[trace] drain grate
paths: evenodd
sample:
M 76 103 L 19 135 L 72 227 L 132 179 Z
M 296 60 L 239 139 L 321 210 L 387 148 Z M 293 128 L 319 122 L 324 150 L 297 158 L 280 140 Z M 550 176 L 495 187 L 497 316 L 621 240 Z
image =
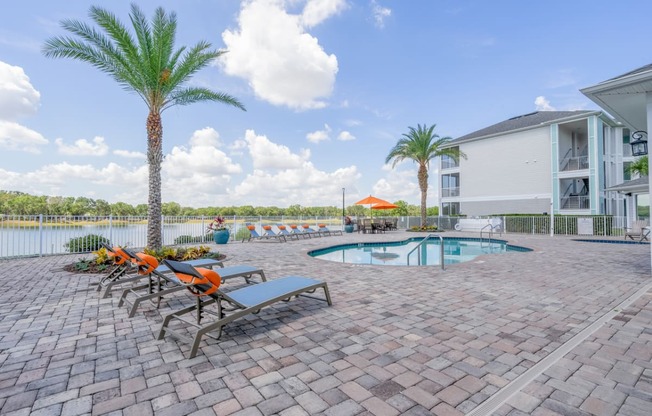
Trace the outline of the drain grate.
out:
M 467 416 L 487 416 L 492 414 L 496 411 L 515 394 L 528 384 L 533 381 L 540 375 L 596 331 L 607 322 L 611 320 L 626 308 L 652 288 L 652 282 L 642 287 L 626 299 L 613 309 L 600 317 L 594 322 L 574 336 L 528 370 L 524 373 L 505 386 L 495 394 L 468 413 Z

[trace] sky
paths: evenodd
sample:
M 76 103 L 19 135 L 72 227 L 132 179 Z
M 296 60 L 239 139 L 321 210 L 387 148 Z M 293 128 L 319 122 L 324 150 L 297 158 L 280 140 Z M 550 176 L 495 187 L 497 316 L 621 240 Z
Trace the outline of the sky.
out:
M 442 137 L 457 137 L 531 111 L 598 109 L 579 90 L 649 63 L 650 28 L 637 17 L 652 14 L 652 1 L 611 1 L 436 0 L 162 0 L 136 3 L 150 19 L 158 6 L 178 16 L 177 46 L 190 46 L 202 40 L 228 52 L 190 79 L 190 85 L 203 86 L 238 97 L 247 111 L 215 102 L 173 107 L 163 112 L 162 202 L 176 202 L 186 207 L 229 206 L 341 206 L 343 193 L 347 207 L 370 194 L 394 202 L 399 199 L 418 206 L 420 197 L 414 162 L 385 165 L 386 156 L 410 126 L 436 124 L 435 132 Z M 69 34 L 59 25 L 64 18 L 92 22 L 88 15 L 90 4 L 106 8 L 128 25 L 129 1 L 25 1 L 4 8 L 0 18 L 0 189 L 38 195 L 83 197 L 135 204 L 147 203 L 148 173 L 145 157 L 147 107 L 139 97 L 122 89 L 111 77 L 81 61 L 46 58 L 41 51 L 47 38 Z M 427 206 L 437 206 L 437 170 L 431 165 Z

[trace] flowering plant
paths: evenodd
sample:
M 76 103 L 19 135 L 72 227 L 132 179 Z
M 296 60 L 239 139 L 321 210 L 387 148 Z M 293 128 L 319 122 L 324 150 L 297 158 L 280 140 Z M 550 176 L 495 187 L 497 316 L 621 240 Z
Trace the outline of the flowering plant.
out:
M 226 224 L 224 217 L 218 215 L 218 216 L 214 218 L 212 222 L 207 226 L 207 232 L 214 231 L 218 231 L 229 230 L 229 228 Z
M 345 225 L 352 225 L 352 219 L 348 216 L 346 216 L 344 220 Z

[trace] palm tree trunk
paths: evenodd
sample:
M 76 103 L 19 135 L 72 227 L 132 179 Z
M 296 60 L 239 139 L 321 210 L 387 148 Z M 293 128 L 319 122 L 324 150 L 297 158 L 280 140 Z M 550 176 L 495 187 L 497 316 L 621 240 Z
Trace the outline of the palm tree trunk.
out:
M 427 225 L 426 212 L 426 206 L 428 183 L 428 176 L 427 167 L 424 165 L 420 165 L 418 172 L 418 181 L 421 193 L 421 204 L 420 208 L 421 212 L 421 226 L 423 227 Z
M 148 210 L 147 247 L 154 250 L 159 250 L 162 246 L 161 209 L 161 165 L 163 157 L 162 148 L 162 123 L 160 113 L 151 110 L 147 119 L 148 150 L 147 153 L 149 168 L 149 185 Z

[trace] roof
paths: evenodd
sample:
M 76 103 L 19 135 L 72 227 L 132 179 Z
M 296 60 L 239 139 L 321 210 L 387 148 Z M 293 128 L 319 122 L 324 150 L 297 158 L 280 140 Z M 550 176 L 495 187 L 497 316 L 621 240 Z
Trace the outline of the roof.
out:
M 581 92 L 615 118 L 633 130 L 648 130 L 647 117 L 647 96 L 652 90 L 652 64 L 648 64 L 618 76 L 580 90 Z
M 643 176 L 636 179 L 627 181 L 617 185 L 609 187 L 604 190 L 608 191 L 616 191 L 626 193 L 647 193 L 649 190 L 649 176 Z
M 594 110 L 579 110 L 577 111 L 538 111 L 514 117 L 504 121 L 457 138 L 448 143 L 451 143 L 469 140 L 486 136 L 490 136 L 531 127 L 533 127 L 554 122 L 554 121 L 580 115 L 594 113 Z

